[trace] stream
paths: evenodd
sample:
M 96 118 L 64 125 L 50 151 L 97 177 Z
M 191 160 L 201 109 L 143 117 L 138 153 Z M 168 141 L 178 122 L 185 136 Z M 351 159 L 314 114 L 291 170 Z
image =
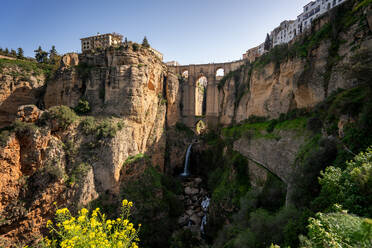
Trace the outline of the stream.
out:
M 186 155 L 185 159 L 184 170 L 180 175 L 183 180 L 182 184 L 184 188 L 184 193 L 179 197 L 184 203 L 185 213 L 177 220 L 180 227 L 189 229 L 193 232 L 198 233 L 201 238 L 205 235 L 205 227 L 207 223 L 208 217 L 207 218 L 210 201 L 207 190 L 204 187 L 202 178 L 195 176 L 191 175 L 189 166 L 190 158 L 192 151 L 192 144 L 190 144 L 187 149 Z

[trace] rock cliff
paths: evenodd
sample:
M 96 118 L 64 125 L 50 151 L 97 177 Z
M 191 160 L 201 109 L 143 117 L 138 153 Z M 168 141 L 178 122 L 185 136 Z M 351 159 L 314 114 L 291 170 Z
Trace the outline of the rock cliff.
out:
M 178 98 L 178 81 L 176 76 L 168 73 L 167 69 L 150 50 L 144 49 L 135 52 L 129 46 L 120 50 L 108 50 L 89 55 L 66 54 L 62 59 L 62 66 L 58 71 L 54 80 L 50 80 L 46 86 L 44 98 L 41 99 L 27 92 L 28 98 L 22 99 L 21 95 L 16 95 L 17 105 L 5 109 L 15 117 L 3 124 L 8 124 L 18 116 L 18 121 L 14 123 L 2 133 L 2 147 L 0 155 L 0 170 L 1 174 L 0 187 L 0 212 L 4 213 L 15 212 L 7 216 L 0 225 L 0 235 L 6 241 L 13 243 L 36 239 L 30 237 L 40 235 L 44 228 L 46 220 L 53 215 L 54 207 L 53 202 L 73 208 L 88 204 L 102 195 L 117 198 L 121 181 L 127 180 L 120 175 L 125 161 L 138 154 L 145 154 L 159 171 L 164 172 L 166 141 L 166 121 L 170 126 L 175 125 L 180 111 L 176 106 Z M 80 100 L 88 101 L 91 110 L 88 116 L 77 116 L 70 109 L 63 106 L 76 107 Z M 9 99 L 9 95 L 17 89 L 7 75 L 6 68 L 3 72 L 7 84 L 2 84 L 4 90 L 3 99 Z M 19 88 L 25 87 L 30 91 L 43 86 L 45 81 L 36 78 L 30 82 L 19 82 Z M 34 105 L 21 106 L 18 110 L 18 105 L 36 103 L 41 101 L 46 111 L 41 111 Z
M 311 108 L 340 88 L 346 89 L 354 86 L 358 81 L 356 77 L 352 75 L 354 59 L 360 53 L 370 54 L 372 50 L 371 33 L 372 27 L 368 25 L 368 19 L 367 10 L 361 10 L 355 13 L 351 11 L 354 1 L 350 1 L 334 9 L 324 16 L 316 20 L 311 30 L 298 37 L 288 45 L 278 46 L 255 61 L 252 65 L 248 64 L 221 80 L 219 96 L 220 107 L 219 117 L 220 123 L 226 125 L 236 122 L 240 122 L 252 115 L 276 118 L 281 114 L 297 108 Z
M 28 67 L 33 63 L 24 62 L 18 63 L 14 61 L 3 59 L 0 62 L 0 128 L 10 125 L 15 119 L 18 108 L 22 105 L 31 104 L 36 104 L 40 102 L 40 97 L 43 91 L 43 87 L 46 81 L 46 77 L 45 72 L 37 68 L 32 68 Z

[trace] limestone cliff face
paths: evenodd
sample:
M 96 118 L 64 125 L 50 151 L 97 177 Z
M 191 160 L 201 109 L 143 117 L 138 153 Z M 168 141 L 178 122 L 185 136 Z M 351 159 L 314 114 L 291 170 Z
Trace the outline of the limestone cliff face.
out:
M 53 201 L 59 206 L 80 207 L 89 203 L 104 193 L 113 199 L 117 199 L 121 182 L 126 179 L 120 176 L 124 163 L 129 157 L 142 153 L 150 157 L 151 161 L 160 171 L 164 171 L 166 140 L 166 121 L 171 126 L 175 124 L 179 118 L 179 87 L 177 77 L 169 72 L 160 60 L 146 48 L 135 52 L 129 48 L 121 50 L 108 50 L 92 55 L 83 55 L 78 58 L 76 54 L 69 54 L 63 57 L 62 66 L 56 75 L 56 79 L 48 82 L 43 100 L 45 108 L 44 113 L 31 105 L 24 106 L 13 112 L 19 114 L 18 119 L 26 124 L 11 131 L 4 147 L 0 151 L 0 216 L 12 212 L 16 214 L 7 215 L 5 222 L 0 224 L 0 237 L 7 242 L 4 246 L 10 243 L 35 240 L 34 236 L 40 235 L 44 229 L 46 220 L 53 215 L 54 208 Z M 94 127 L 89 130 L 83 128 L 86 117 L 79 117 L 65 129 L 58 124 L 58 120 L 50 119 L 49 108 L 63 104 L 74 108 L 82 98 L 88 100 L 92 109 L 89 114 Z M 39 99 L 30 97 L 30 101 L 22 101 L 26 104 L 34 103 Z M 116 130 L 109 134 L 98 134 L 109 130 Z M 21 202 L 27 201 L 27 206 Z
M 38 74 L 34 71 L 28 71 L 20 66 L 13 65 L 11 66 L 6 66 L 0 69 L 0 128 L 1 128 L 10 124 L 15 120 L 16 114 L 19 106 L 29 104 L 37 104 L 40 98 L 39 97 L 45 84 L 45 79 L 46 79 L 44 74 Z
M 354 86 L 357 81 L 351 74 L 350 64 L 354 55 L 360 53 L 368 53 L 372 52 L 371 29 L 368 25 L 368 18 L 364 13 L 354 13 L 360 16 L 360 20 L 346 29 L 341 29 L 333 39 L 323 39 L 309 50 L 306 58 L 296 57 L 283 60 L 278 64 L 274 62 L 268 63 L 263 66 L 257 65 L 248 65 L 235 72 L 237 76 L 228 78 L 219 93 L 220 110 L 219 115 L 220 123 L 226 125 L 236 122 L 240 122 L 252 115 L 274 118 L 295 108 L 308 108 L 316 105 L 339 88 L 349 88 Z M 329 36 L 336 29 L 335 24 L 338 20 L 333 17 L 338 14 L 337 8 L 334 13 L 322 17 L 309 33 L 310 37 L 327 25 L 331 25 Z M 289 45 L 289 49 L 297 44 L 302 41 L 300 37 Z
M 58 105 L 66 105 L 74 108 L 80 99 L 84 98 L 88 100 L 92 109 L 92 116 L 115 116 L 123 121 L 124 129 L 116 135 L 106 150 L 102 152 L 107 159 L 101 163 L 103 168 L 110 168 L 114 180 L 103 180 L 107 172 L 100 173 L 102 181 L 113 182 L 118 180 L 120 167 L 128 156 L 143 153 L 151 154 L 153 163 L 163 170 L 164 162 L 165 136 L 165 123 L 168 118 L 168 124 L 172 125 L 176 123 L 179 114 L 178 105 L 178 81 L 176 76 L 168 72 L 163 63 L 149 50 L 145 49 L 135 52 L 130 48 L 119 50 L 109 50 L 96 54 L 87 54 L 79 56 L 79 66 L 69 66 L 68 62 L 62 69 L 56 80 L 48 84 L 44 100 L 46 108 Z M 76 59 L 66 59 L 66 61 L 76 61 Z

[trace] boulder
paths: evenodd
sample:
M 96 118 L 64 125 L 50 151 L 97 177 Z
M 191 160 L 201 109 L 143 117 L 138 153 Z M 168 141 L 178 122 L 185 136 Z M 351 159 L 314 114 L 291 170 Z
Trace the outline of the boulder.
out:
M 187 187 L 185 189 L 185 194 L 188 195 L 194 195 L 199 193 L 199 189 L 195 188 Z
M 80 63 L 79 62 L 78 54 L 74 53 L 67 53 L 69 54 L 65 54 L 62 58 L 61 63 L 62 68 L 67 68 L 72 66 L 76 66 Z
M 189 209 L 190 210 L 186 210 L 186 214 L 189 216 L 192 216 L 194 212 L 193 210 Z
M 195 183 L 200 184 L 202 181 L 202 179 L 200 178 L 195 178 L 194 181 Z
M 181 216 L 178 220 L 178 224 L 182 225 L 186 225 L 188 222 L 189 217 L 186 215 Z
M 191 221 L 196 225 L 200 225 L 201 221 L 201 219 L 197 214 L 193 214 L 190 218 Z
M 35 122 L 39 119 L 43 112 L 34 105 L 23 105 L 18 108 L 17 116 L 16 119 L 21 121 L 24 122 Z

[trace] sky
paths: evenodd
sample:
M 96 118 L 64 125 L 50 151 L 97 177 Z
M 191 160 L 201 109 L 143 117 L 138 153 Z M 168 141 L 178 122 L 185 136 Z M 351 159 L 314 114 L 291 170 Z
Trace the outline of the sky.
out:
M 59 53 L 80 52 L 80 38 L 102 33 L 118 32 L 132 41 L 141 43 L 144 36 L 148 38 L 150 45 L 164 55 L 164 61 L 176 60 L 181 64 L 194 64 L 226 62 L 241 59 L 243 53 L 250 48 L 258 45 L 264 41 L 267 33 L 279 25 L 281 21 L 288 19 L 294 19 L 301 13 L 302 7 L 311 0 L 162 0 L 0 0 L 0 47 L 14 49 L 22 46 L 27 56 L 34 56 L 34 51 L 39 45 L 45 50 L 49 50 L 53 44 Z

